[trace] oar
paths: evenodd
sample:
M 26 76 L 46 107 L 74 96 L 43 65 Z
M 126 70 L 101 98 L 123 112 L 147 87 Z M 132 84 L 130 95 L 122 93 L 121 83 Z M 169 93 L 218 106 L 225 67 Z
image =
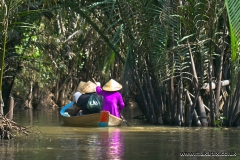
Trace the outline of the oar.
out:
M 75 102 L 71 102 L 69 103 L 63 107 L 60 111 L 60 113 L 62 116 L 66 116 L 65 112 L 66 110 L 67 109 L 71 107 L 74 103 Z
M 92 78 L 94 82 L 95 84 L 96 82 L 97 81 L 93 78 Z
M 123 114 L 120 114 L 121 118 L 123 121 L 123 122 L 125 125 L 130 127 L 131 126 L 127 121 L 122 115 Z
M 92 78 L 95 84 L 97 85 L 97 83 L 95 79 L 93 78 Z

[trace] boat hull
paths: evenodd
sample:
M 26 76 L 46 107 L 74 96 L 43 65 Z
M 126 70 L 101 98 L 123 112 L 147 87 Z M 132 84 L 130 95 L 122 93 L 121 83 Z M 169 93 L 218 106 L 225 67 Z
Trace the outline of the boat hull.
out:
M 91 114 L 79 116 L 74 116 L 68 117 L 61 115 L 63 120 L 64 124 L 70 126 L 90 127 L 100 127 L 103 125 L 99 125 L 100 120 L 101 116 L 101 113 L 94 113 L 96 114 Z M 108 112 L 108 116 L 107 121 L 101 123 L 105 123 L 105 125 L 103 126 L 109 127 L 120 126 L 122 123 L 122 119 L 121 119 L 117 117 L 112 115 Z
M 122 123 L 122 119 L 112 115 L 107 111 L 102 111 L 99 113 L 90 114 L 79 116 L 70 116 L 65 114 L 67 109 L 71 107 L 71 106 L 75 103 L 71 102 L 65 106 L 61 109 L 60 114 L 62 117 L 63 121 L 65 125 L 74 126 L 80 126 L 99 127 L 109 127 L 120 126 Z

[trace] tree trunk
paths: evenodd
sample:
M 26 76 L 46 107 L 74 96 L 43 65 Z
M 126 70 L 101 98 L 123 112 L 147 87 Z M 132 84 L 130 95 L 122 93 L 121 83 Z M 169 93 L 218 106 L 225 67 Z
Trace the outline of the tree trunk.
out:
M 169 82 L 169 95 L 170 103 L 171 117 L 171 124 L 174 124 L 175 116 L 175 105 L 174 90 L 174 84 L 173 79 L 175 78 L 172 77 Z
M 155 109 L 158 109 L 159 107 L 155 96 L 153 90 L 152 86 L 152 82 L 150 78 L 148 69 L 145 59 L 144 62 L 146 71 L 147 83 L 149 84 L 148 87 L 149 85 L 149 90 L 150 94 L 153 104 L 153 109 L 152 107 L 153 112 L 153 116 L 154 124 L 158 123 L 157 122 L 156 114 Z
M 8 106 L 9 109 L 7 115 L 8 113 L 8 119 L 12 120 L 13 118 L 13 113 L 14 105 L 14 101 L 13 97 L 9 97 L 9 108 Z
M 234 113 L 235 108 L 239 100 L 240 92 L 240 71 L 238 74 L 238 80 L 236 86 L 236 87 L 233 98 L 232 99 L 229 111 L 228 120 L 227 118 L 228 124 L 228 126 L 231 127 L 232 125 L 232 121 L 234 117 L 233 113 Z
M 233 119 L 234 119 L 236 115 L 239 111 L 239 107 L 240 103 L 239 104 L 239 99 L 237 99 L 237 102 L 235 108 L 233 112 Z M 239 96 L 238 95 L 238 97 L 239 97 Z
M 140 79 L 140 78 L 137 71 L 133 72 L 135 73 L 136 77 L 137 84 L 135 85 L 139 86 L 139 87 L 143 101 L 145 109 L 146 109 L 146 115 L 148 116 L 149 115 L 149 111 L 146 97 L 145 96 L 144 91 L 142 87 L 142 85 Z
M 3 111 L 4 104 L 2 94 L 2 84 L 4 69 L 4 62 L 6 50 L 7 39 L 8 23 L 8 18 L 6 13 L 3 18 L 3 31 L 0 32 L 3 33 L 2 38 L 3 38 L 2 41 L 3 46 L 2 47 L 2 51 L 3 51 L 0 55 L 1 55 L 0 58 L 0 111 L 2 115 L 4 114 Z M 8 14 L 8 9 L 7 6 L 8 5 L 3 5 L 2 8 L 3 10 L 4 8 Z
M 200 126 L 201 124 L 200 120 L 198 118 L 196 111 L 193 107 L 193 103 L 191 99 L 189 91 L 186 90 L 186 95 L 190 105 L 188 106 L 188 110 L 187 117 L 188 125 L 191 126 L 192 122 L 193 122 L 195 126 Z
M 163 105 L 162 103 L 163 107 L 162 109 L 163 111 L 163 115 L 165 112 L 170 113 L 170 109 L 168 99 L 170 98 L 167 98 L 168 94 L 169 94 L 167 90 L 169 88 L 166 87 L 168 83 L 168 81 L 164 81 L 162 87 L 162 94 L 161 92 L 163 103 L 162 101 Z M 169 116 L 168 118 L 170 118 Z
M 32 108 L 32 103 L 33 91 L 32 93 L 33 89 L 33 83 L 31 80 L 30 85 L 30 89 L 28 99 L 28 108 Z
M 221 81 L 216 84 L 212 82 L 211 85 L 212 83 L 212 89 L 216 89 L 218 86 L 219 84 L 220 86 L 220 88 L 226 86 L 227 86 L 232 82 L 229 80 L 225 80 Z M 202 89 L 206 90 L 210 90 L 210 83 L 204 83 L 201 88 Z
M 156 110 L 160 111 L 157 114 L 158 118 L 158 122 L 159 124 L 163 124 L 163 118 L 162 120 L 163 114 L 163 106 L 164 106 L 163 102 L 163 98 L 161 92 L 161 88 L 155 75 L 153 72 L 150 72 L 150 75 L 152 79 L 151 82 L 155 85 L 151 85 L 152 90 L 154 97 L 155 100 L 154 100 L 156 104 L 155 105 L 156 108 L 157 106 Z M 149 64 L 151 68 L 153 68 L 152 63 Z
M 56 80 L 55 89 L 54 93 L 55 91 L 54 97 L 54 101 L 57 102 L 58 102 L 59 96 L 59 80 Z
M 65 104 L 65 100 L 64 102 L 65 97 L 66 85 L 67 84 L 63 84 L 62 88 L 59 95 L 59 99 L 57 105 L 60 106 L 64 106 Z
M 226 120 L 223 121 L 223 125 L 226 126 L 227 126 L 228 114 L 229 104 L 230 100 L 229 99 L 231 98 L 227 97 L 229 98 L 226 98 L 226 100 L 224 104 L 223 115 L 223 117 L 226 117 Z
M 0 115 L 4 115 L 3 110 L 4 104 L 2 96 L 2 91 L 0 89 Z
M 188 41 L 188 46 L 191 62 L 192 68 L 194 79 L 194 81 L 195 91 L 199 91 L 198 87 L 199 83 L 198 85 L 198 79 L 196 71 L 195 65 L 192 54 L 191 47 Z M 198 94 L 197 100 L 198 102 L 199 111 L 199 115 L 202 117 L 206 117 L 206 112 L 204 107 L 203 102 L 201 95 Z M 208 126 L 207 118 L 201 118 L 201 121 L 200 119 L 202 126 Z
M 214 113 L 215 109 L 215 105 L 213 95 L 213 91 L 211 83 L 212 85 L 212 58 L 210 54 L 210 56 L 208 70 L 209 74 L 209 78 L 210 92 L 210 98 L 209 96 L 210 102 L 210 111 L 211 109 L 210 113 L 211 121 L 211 126 L 215 126 L 215 111 Z
M 152 112 L 149 112 L 148 119 L 148 120 L 153 120 L 153 123 L 156 123 L 156 119 L 155 112 L 152 101 L 151 97 L 149 91 L 150 93 L 147 83 L 148 83 L 145 77 L 143 77 L 145 89 L 146 92 L 145 93 L 148 100 L 148 110 Z M 151 118 L 152 116 L 152 119 Z
M 179 88 L 178 86 L 179 90 L 179 100 L 178 104 L 179 102 L 178 107 L 179 105 L 178 110 L 179 118 L 181 119 L 178 119 L 180 127 L 182 125 L 184 125 L 183 114 L 184 109 L 183 108 L 183 86 L 182 79 L 182 75 L 180 75 Z
M 217 82 L 216 97 L 216 103 L 215 112 L 217 116 L 219 113 L 219 107 L 220 97 L 221 87 L 221 83 L 220 83 L 222 79 L 222 75 L 223 63 L 223 57 L 225 49 L 225 25 L 224 25 L 223 34 L 223 38 L 222 49 L 220 57 L 220 61 L 218 73 Z M 225 23 L 225 17 L 224 19 L 224 23 Z

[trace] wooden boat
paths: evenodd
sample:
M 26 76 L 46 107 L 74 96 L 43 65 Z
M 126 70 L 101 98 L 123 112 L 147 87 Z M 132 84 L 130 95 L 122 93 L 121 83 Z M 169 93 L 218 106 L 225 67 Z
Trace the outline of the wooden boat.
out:
M 122 119 L 112 115 L 107 111 L 102 111 L 99 113 L 90 114 L 86 115 L 78 116 L 69 116 L 66 111 L 69 108 L 75 103 L 71 102 L 65 106 L 60 110 L 60 114 L 62 117 L 63 121 L 65 125 L 74 126 L 80 126 L 99 127 L 107 127 L 120 126 L 122 123 Z

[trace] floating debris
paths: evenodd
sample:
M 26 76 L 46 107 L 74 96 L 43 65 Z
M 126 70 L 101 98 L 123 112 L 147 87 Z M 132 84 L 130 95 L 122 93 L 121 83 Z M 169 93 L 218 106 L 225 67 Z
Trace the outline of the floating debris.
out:
M 30 132 L 28 131 L 27 127 L 24 127 L 19 125 L 15 122 L 13 120 L 9 119 L 5 116 L 4 117 L 1 113 L 0 116 L 0 138 L 3 139 L 11 139 L 15 137 L 15 135 L 22 134 L 26 135 L 27 136 L 28 136 Z

